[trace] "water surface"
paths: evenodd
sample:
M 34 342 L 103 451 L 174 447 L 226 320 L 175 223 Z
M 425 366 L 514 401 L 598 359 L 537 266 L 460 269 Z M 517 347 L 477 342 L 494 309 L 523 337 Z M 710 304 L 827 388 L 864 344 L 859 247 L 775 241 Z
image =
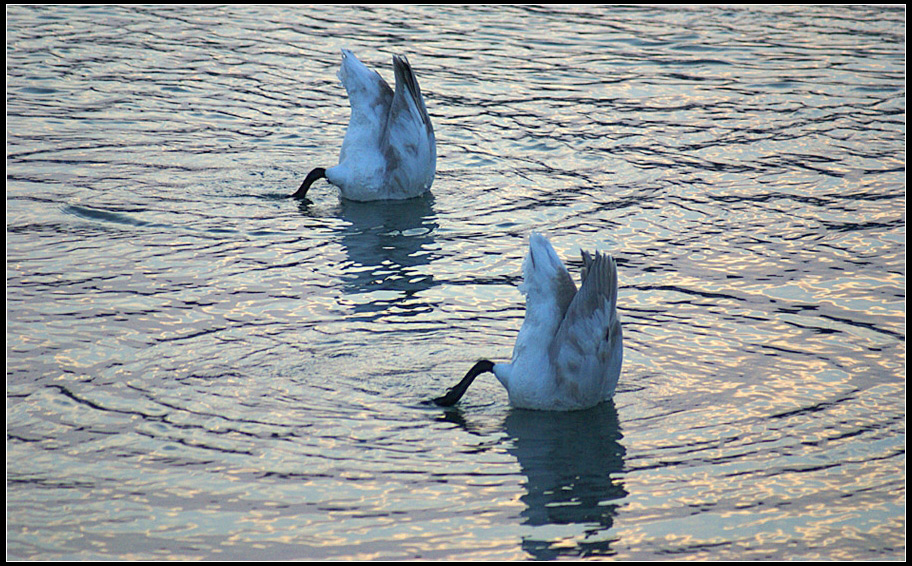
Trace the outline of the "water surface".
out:
M 11 6 L 7 17 L 7 559 L 502 559 L 612 557 L 619 559 L 902 559 L 905 554 L 905 9 L 890 7 L 568 7 Z M 608 251 L 618 259 L 626 361 L 615 400 L 583 413 L 553 414 L 513 410 L 493 377 L 480 378 L 455 411 L 426 406 L 481 357 L 508 360 L 523 314 L 521 263 L 532 230 L 544 232 L 578 278 L 580 249 Z M 349 116 L 345 93 L 335 76 L 345 46 L 391 81 L 391 55 L 406 52 L 420 80 L 438 139 L 438 173 L 430 196 L 392 205 L 347 203 L 325 182 L 314 186 L 303 204 L 286 198 L 312 167 L 334 165 Z

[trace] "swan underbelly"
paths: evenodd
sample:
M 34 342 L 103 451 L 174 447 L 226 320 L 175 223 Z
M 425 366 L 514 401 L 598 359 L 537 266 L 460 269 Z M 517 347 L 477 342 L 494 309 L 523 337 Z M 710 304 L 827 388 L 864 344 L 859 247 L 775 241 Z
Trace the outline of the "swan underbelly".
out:
M 366 201 L 382 199 L 399 200 L 417 197 L 429 190 L 433 180 L 433 174 L 427 175 L 418 170 L 411 171 L 404 167 L 390 168 L 387 160 L 378 154 L 365 150 L 361 152 L 354 152 L 358 159 L 347 160 L 326 170 L 326 179 L 340 189 L 343 197 L 351 200 Z

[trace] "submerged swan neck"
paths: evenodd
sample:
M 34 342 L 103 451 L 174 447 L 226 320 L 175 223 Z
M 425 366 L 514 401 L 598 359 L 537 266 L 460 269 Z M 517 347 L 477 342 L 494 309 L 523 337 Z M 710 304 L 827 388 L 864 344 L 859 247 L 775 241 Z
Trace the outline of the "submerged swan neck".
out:
M 494 364 L 490 361 L 486 360 L 480 360 L 475 364 L 458 384 L 448 390 L 444 396 L 434 399 L 433 402 L 441 406 L 451 406 L 458 402 L 464 394 L 469 386 L 479 374 L 493 371 Z
M 325 168 L 317 167 L 309 173 L 299 188 L 292 196 L 292 198 L 301 199 L 305 198 L 307 192 L 312 184 L 320 178 L 325 178 Z

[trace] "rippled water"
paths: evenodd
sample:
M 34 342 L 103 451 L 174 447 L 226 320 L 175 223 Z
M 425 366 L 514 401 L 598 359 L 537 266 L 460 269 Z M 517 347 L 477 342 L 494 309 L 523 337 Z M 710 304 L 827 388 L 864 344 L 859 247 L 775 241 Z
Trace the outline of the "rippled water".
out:
M 509 7 L 13 6 L 7 8 L 7 559 L 506 559 L 611 556 L 621 559 L 901 559 L 905 554 L 905 16 L 904 7 Z M 530 230 L 545 232 L 576 275 L 580 248 L 605 250 L 619 259 L 626 362 L 614 401 L 581 413 L 553 414 L 513 410 L 493 377 L 480 378 L 455 411 L 422 404 L 448 387 L 479 357 L 507 360 L 523 314 L 519 269 Z M 398 204 L 347 203 L 326 183 L 314 186 L 303 204 L 285 198 L 312 167 L 334 165 L 349 113 L 344 91 L 334 76 L 345 46 L 391 81 L 391 54 L 406 52 L 419 77 L 438 138 L 438 172 L 432 196 Z

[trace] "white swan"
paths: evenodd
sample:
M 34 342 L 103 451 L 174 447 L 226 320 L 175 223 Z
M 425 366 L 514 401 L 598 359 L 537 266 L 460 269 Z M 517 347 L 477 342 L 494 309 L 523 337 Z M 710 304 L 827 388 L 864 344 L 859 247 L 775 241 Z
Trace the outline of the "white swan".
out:
M 436 166 L 436 146 L 433 128 L 424 103 L 417 80 L 405 56 L 393 56 L 393 62 L 396 84 L 394 92 L 377 72 L 369 69 L 348 50 L 343 48 L 341 66 L 338 76 L 347 91 L 351 109 L 349 124 L 341 149 L 338 165 L 326 169 L 318 167 L 311 171 L 293 197 L 303 199 L 313 182 L 323 177 L 340 189 L 343 197 L 360 201 L 387 199 L 404 199 L 418 196 L 429 190 L 434 178 Z
M 511 405 L 520 408 L 548 410 L 573 410 L 589 408 L 611 397 L 615 391 L 622 365 L 623 345 L 622 330 L 616 307 L 618 288 L 616 263 L 610 255 L 596 253 L 594 258 L 586 252 L 582 251 L 583 267 L 579 291 L 548 240 L 540 234 L 531 233 L 529 251 L 523 263 L 523 283 L 519 289 L 527 297 L 525 318 L 516 340 L 511 363 L 493 363 L 487 360 L 478 361 L 461 381 L 443 396 L 433 400 L 438 405 L 449 406 L 458 402 L 474 379 L 482 373 L 492 372 L 507 390 Z

